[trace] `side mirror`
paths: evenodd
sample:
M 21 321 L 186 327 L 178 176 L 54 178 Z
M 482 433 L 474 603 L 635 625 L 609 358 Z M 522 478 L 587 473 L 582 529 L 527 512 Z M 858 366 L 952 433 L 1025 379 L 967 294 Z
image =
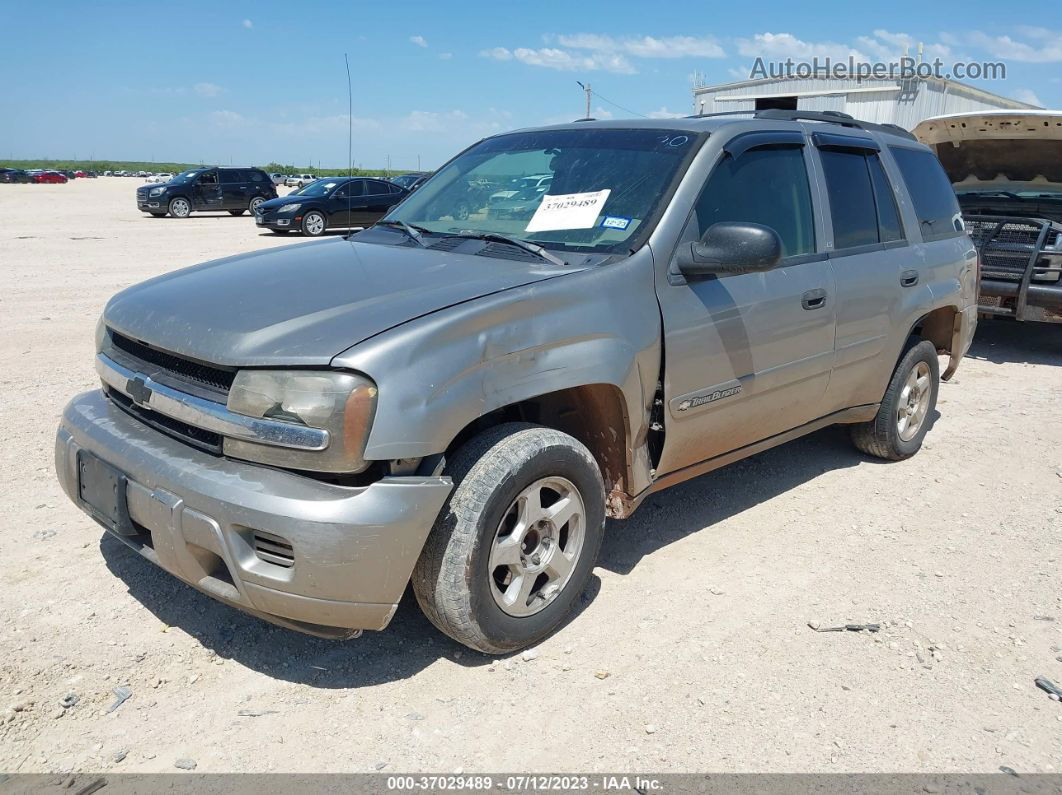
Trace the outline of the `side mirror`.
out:
M 773 229 L 759 224 L 740 222 L 721 222 L 712 225 L 707 231 L 701 241 L 681 244 L 676 256 L 676 263 L 680 272 L 688 278 L 716 275 L 723 276 L 767 271 L 777 267 L 782 257 L 782 241 Z

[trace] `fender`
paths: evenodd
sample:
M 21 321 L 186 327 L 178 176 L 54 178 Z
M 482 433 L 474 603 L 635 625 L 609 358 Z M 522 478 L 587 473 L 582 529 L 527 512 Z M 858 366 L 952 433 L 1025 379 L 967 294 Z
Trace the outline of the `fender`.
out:
M 496 409 L 558 390 L 594 384 L 613 385 L 623 396 L 628 458 L 642 461 L 633 483 L 649 482 L 649 458 L 631 450 L 644 446 L 660 365 L 660 317 L 653 287 L 652 253 L 645 247 L 631 257 L 477 299 L 416 319 L 363 342 L 333 358 L 332 366 L 360 371 L 374 380 L 379 389 L 377 409 L 364 454 L 367 460 L 418 458 L 443 452 L 466 425 Z

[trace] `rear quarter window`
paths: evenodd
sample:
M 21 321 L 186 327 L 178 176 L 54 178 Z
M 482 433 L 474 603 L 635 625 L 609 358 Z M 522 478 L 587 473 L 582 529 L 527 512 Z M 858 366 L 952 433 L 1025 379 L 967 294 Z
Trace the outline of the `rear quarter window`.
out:
M 929 241 L 963 234 L 963 227 L 956 195 L 941 165 L 935 156 L 929 151 L 892 146 L 890 150 L 898 166 L 912 201 L 921 229 L 923 239 Z

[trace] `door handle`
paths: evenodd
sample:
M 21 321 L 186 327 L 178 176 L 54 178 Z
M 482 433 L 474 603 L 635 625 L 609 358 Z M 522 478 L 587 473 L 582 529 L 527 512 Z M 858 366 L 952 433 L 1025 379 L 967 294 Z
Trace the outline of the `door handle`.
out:
M 916 285 L 919 280 L 919 272 L 916 270 L 906 270 L 901 273 L 900 282 L 903 287 L 910 287 Z
M 820 288 L 807 291 L 802 295 L 802 307 L 806 310 L 813 310 L 821 308 L 825 306 L 827 293 L 825 289 Z

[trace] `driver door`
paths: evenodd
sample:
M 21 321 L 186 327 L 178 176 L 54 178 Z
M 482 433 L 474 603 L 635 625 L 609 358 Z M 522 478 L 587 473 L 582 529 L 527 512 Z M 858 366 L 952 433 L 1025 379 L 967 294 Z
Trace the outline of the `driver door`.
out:
M 667 362 L 664 381 L 666 437 L 657 470 L 661 475 L 707 460 L 809 422 L 820 415 L 834 357 L 835 312 L 833 275 L 826 255 L 817 253 L 816 216 L 801 133 L 781 132 L 774 139 L 760 132 L 754 145 L 730 145 L 709 176 L 682 235 L 682 242 L 700 239 L 712 224 L 722 221 L 745 221 L 770 226 L 784 242 L 781 265 L 767 272 L 685 279 L 673 262 L 658 271 L 657 289 L 663 320 Z
M 217 171 L 213 170 L 199 175 L 196 179 L 193 201 L 197 210 L 223 210 L 222 193 Z

